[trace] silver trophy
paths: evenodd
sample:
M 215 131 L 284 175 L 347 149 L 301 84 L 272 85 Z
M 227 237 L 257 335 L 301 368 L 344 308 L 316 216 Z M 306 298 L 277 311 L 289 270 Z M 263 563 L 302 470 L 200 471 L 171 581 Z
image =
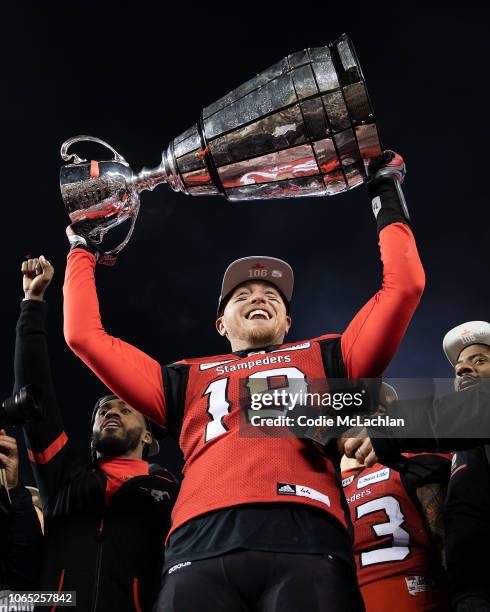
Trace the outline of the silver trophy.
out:
M 92 239 L 99 244 L 107 230 L 131 218 L 130 230 L 124 241 L 105 255 L 105 262 L 111 262 L 129 240 L 139 209 L 139 194 L 162 183 L 168 183 L 173 190 L 192 195 L 223 195 L 230 201 L 334 195 L 351 189 L 366 181 L 368 160 L 381 154 L 379 137 L 364 78 L 351 39 L 345 34 L 328 46 L 311 48 L 290 55 L 204 109 L 197 123 L 172 141 L 163 153 L 160 165 L 152 169 L 145 168 L 138 174 L 133 173 L 125 159 L 104 141 L 88 136 L 76 136 L 62 144 L 61 158 L 70 163 L 61 167 L 60 178 L 62 196 L 72 223 L 87 221 Z M 79 141 L 92 141 L 106 146 L 114 155 L 109 161 L 88 161 L 67 150 Z

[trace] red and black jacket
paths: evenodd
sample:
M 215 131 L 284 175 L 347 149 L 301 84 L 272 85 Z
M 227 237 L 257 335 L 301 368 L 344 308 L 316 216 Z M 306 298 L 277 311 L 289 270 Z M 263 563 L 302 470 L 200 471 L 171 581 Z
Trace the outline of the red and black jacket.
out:
M 41 584 L 43 590 L 77 591 L 77 609 L 85 611 L 105 611 L 111 609 L 120 611 L 151 610 L 159 585 L 165 538 L 170 525 L 170 513 L 178 488 L 173 476 L 158 466 L 148 466 L 147 474 L 141 475 L 130 477 L 106 502 L 108 485 L 106 473 L 84 453 L 74 448 L 65 432 L 50 373 L 45 324 L 47 304 L 37 301 L 23 301 L 17 328 L 15 358 L 15 389 L 27 384 L 37 385 L 45 411 L 44 419 L 24 426 L 29 455 L 40 491 L 45 515 L 45 546 Z

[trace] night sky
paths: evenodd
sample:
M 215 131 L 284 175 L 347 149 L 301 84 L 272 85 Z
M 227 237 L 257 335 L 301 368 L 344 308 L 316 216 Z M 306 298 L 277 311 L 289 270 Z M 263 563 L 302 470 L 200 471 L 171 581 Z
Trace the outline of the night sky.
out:
M 473 3 L 465 3 L 465 15 L 445 4 L 443 11 L 432 7 L 420 13 L 403 5 L 379 2 L 371 12 L 359 11 L 356 4 L 314 13 L 305 6 L 284 8 L 278 21 L 246 4 L 241 15 L 214 15 L 188 5 L 180 15 L 170 13 L 163 3 L 24 3 L 17 8 L 3 9 L 2 56 L 2 203 L 0 210 L 2 261 L 2 326 L 0 394 L 5 398 L 12 391 L 14 332 L 21 292 L 20 266 L 24 256 L 44 254 L 56 267 L 56 276 L 47 296 L 50 305 L 49 332 L 53 369 L 68 433 L 82 446 L 89 436 L 89 413 L 103 386 L 68 350 L 62 336 L 62 284 L 67 246 L 64 229 L 68 222 L 59 191 L 60 144 L 69 136 L 86 133 L 107 140 L 127 159 L 134 171 L 158 164 L 166 144 L 197 121 L 201 109 L 285 56 L 300 49 L 328 44 L 345 31 L 351 34 L 363 68 L 383 144 L 402 153 L 409 169 L 403 189 L 412 215 L 414 231 L 427 275 L 427 288 L 405 338 L 387 373 L 395 377 L 444 377 L 452 375 L 440 344 L 447 329 L 467 320 L 489 320 L 488 264 L 490 216 L 488 197 L 488 34 Z M 282 257 L 292 265 L 296 278 L 291 341 L 342 330 L 363 303 L 380 287 L 381 275 L 375 225 L 365 187 L 332 197 L 230 204 L 222 197 L 190 197 L 163 186 L 142 196 L 142 207 L 133 237 L 113 269 L 98 267 L 97 280 L 105 328 L 113 335 L 124 338 L 165 364 L 185 357 L 226 353 L 228 344 L 214 330 L 215 310 L 223 271 L 232 259 L 254 254 Z M 174 451 L 169 442 L 162 463 L 175 466 Z

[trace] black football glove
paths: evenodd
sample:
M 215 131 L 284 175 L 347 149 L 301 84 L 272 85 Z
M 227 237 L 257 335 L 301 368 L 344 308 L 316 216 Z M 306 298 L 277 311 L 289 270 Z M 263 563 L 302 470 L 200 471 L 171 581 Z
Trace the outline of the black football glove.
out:
M 403 158 L 392 150 L 386 150 L 381 155 L 370 162 L 368 169 L 368 189 L 372 204 L 372 208 L 377 222 L 378 233 L 389 224 L 397 222 L 410 224 L 410 218 L 401 186 L 406 173 L 406 167 Z
M 70 250 L 77 248 L 82 248 L 95 255 L 96 259 L 98 260 L 100 253 L 98 249 L 98 246 L 89 235 L 89 233 L 92 228 L 91 224 L 85 221 L 81 221 L 67 226 L 66 233 L 70 246 Z
M 79 221 L 66 227 L 66 233 L 70 246 L 70 250 L 77 248 L 82 248 L 95 256 L 98 263 L 109 266 L 113 266 L 115 264 L 117 256 L 103 253 L 100 249 L 100 243 L 90 236 L 89 232 L 95 227 L 95 224 L 89 220 Z

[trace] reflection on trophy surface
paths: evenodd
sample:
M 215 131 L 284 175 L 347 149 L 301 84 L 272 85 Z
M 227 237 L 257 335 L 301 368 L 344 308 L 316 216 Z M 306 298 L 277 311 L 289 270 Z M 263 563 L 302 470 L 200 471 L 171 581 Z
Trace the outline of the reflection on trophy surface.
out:
M 197 123 L 172 141 L 163 153 L 161 165 L 134 174 L 123 157 L 101 140 L 87 136 L 77 136 L 66 141 L 61 148 L 62 159 L 74 163 L 62 166 L 60 179 L 62 195 L 72 223 L 79 221 L 93 221 L 95 235 L 101 236 L 110 228 L 131 217 L 134 224 L 139 207 L 139 192 L 152 189 L 161 183 L 168 183 L 173 190 L 192 195 L 223 195 L 230 201 L 333 195 L 354 188 L 365 181 L 368 160 L 381 154 L 379 138 L 363 75 L 350 38 L 345 34 L 328 46 L 307 49 L 290 55 L 204 109 Z M 67 151 L 74 143 L 87 140 L 101 143 L 113 152 L 113 160 L 88 162 Z

